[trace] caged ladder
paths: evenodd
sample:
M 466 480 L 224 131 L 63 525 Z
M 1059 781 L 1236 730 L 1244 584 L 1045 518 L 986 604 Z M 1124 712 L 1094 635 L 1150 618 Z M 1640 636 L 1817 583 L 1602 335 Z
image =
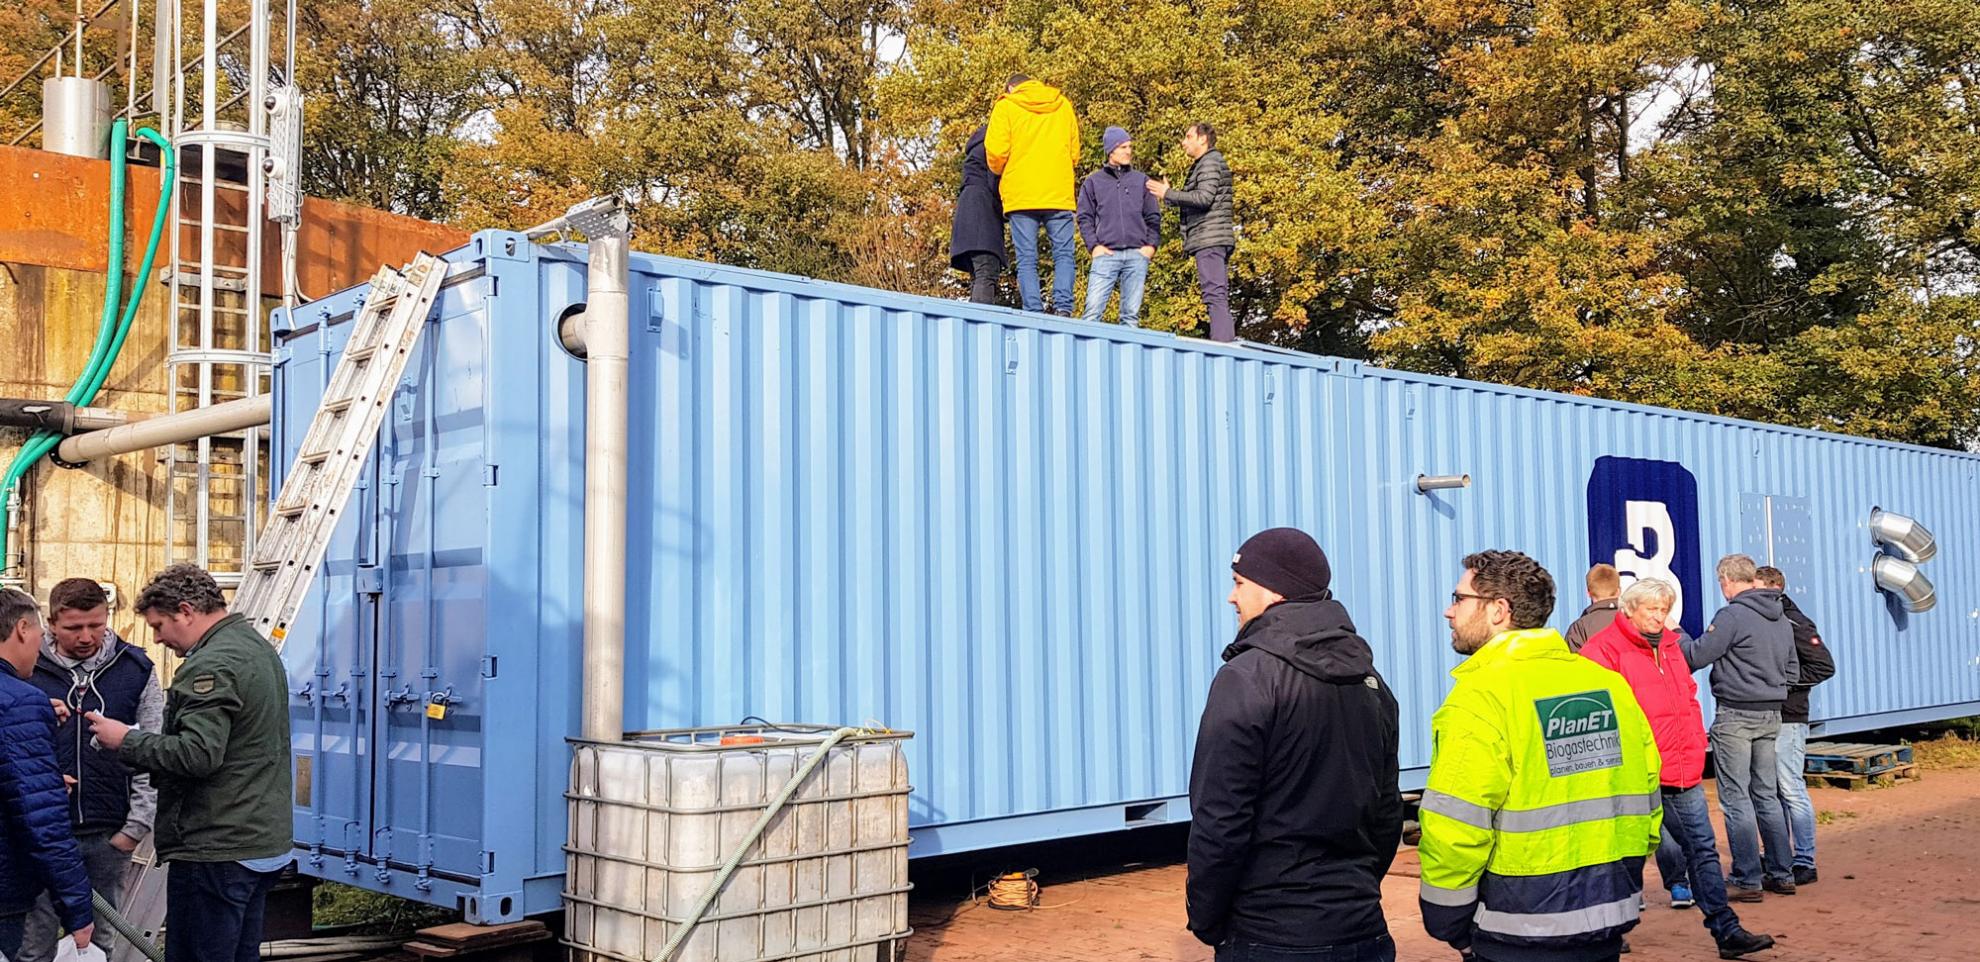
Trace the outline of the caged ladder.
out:
M 401 271 L 383 268 L 375 275 L 317 410 L 301 441 L 296 459 L 258 537 L 252 559 L 246 567 L 233 605 L 279 650 L 308 589 L 383 422 L 385 411 L 433 306 L 446 272 L 445 262 L 424 251 Z

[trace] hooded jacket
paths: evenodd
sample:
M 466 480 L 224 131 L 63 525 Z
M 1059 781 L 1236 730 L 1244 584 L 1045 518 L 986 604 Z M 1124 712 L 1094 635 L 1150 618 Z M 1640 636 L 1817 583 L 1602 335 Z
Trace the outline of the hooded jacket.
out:
M 1317 600 L 1279 602 L 1246 624 L 1223 654 L 1225 663 L 1213 680 L 1197 737 L 1190 781 L 1192 824 L 1188 846 L 1187 912 L 1189 929 L 1206 944 L 1217 945 L 1230 936 L 1281 946 L 1335 945 L 1386 935 L 1379 889 L 1399 843 L 1403 810 L 1398 785 L 1398 702 L 1374 666 L 1370 645 L 1358 636 L 1344 607 L 1323 595 Z
M 1815 624 L 1795 603 L 1792 598 L 1784 594 L 1782 598 L 1783 610 L 1792 627 L 1798 666 L 1797 680 L 1790 688 L 1782 709 L 1782 722 L 1806 724 L 1810 717 L 1810 694 L 1812 687 L 1834 676 L 1836 670 L 1834 661 Z
M 1707 747 L 1707 737 L 1697 696 L 1697 685 L 1682 651 L 1679 632 L 1664 630 L 1654 642 L 1646 638 L 1620 613 L 1614 613 L 1608 625 L 1595 633 L 1580 650 L 1581 655 L 1623 676 L 1649 721 L 1661 759 L 1661 786 L 1684 790 L 1701 782 Z
M 961 170 L 961 186 L 953 215 L 950 249 L 951 266 L 963 272 L 971 271 L 973 257 L 978 254 L 994 254 L 1002 264 L 1005 260 L 1005 224 L 1000 204 L 998 178 L 988 167 L 985 152 L 986 128 L 979 128 L 966 143 Z
M 63 654 L 51 634 L 46 637 L 30 681 L 52 699 L 67 702 L 71 714 L 58 728 L 56 750 L 63 773 L 77 780 L 69 794 L 72 824 L 78 836 L 117 832 L 142 841 L 151 831 L 156 811 L 156 792 L 147 773 L 133 773 L 114 752 L 90 745 L 91 737 L 85 714 L 92 711 L 150 732 L 162 728 L 165 698 L 149 657 L 105 628 L 103 645 L 90 658 L 78 661 Z
M 985 139 L 985 153 L 988 169 L 1002 177 L 999 186 L 1003 211 L 1071 211 L 1076 208 L 1074 170 L 1081 156 L 1078 126 L 1072 105 L 1058 89 L 1030 79 L 999 98 L 992 111 Z
M 1753 711 L 1780 711 L 1791 683 L 1797 681 L 1799 669 L 1791 625 L 1785 617 L 1782 592 L 1772 588 L 1753 588 L 1739 594 L 1720 610 L 1702 636 L 1683 647 L 1687 662 L 1694 671 L 1711 666 L 1710 688 L 1719 707 Z

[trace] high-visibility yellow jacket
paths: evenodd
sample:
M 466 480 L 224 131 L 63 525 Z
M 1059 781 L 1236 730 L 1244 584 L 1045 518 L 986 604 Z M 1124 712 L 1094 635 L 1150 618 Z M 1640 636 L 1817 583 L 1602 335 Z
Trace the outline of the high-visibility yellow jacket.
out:
M 1001 176 L 999 187 L 1004 213 L 1038 210 L 1076 210 L 1074 170 L 1080 159 L 1080 141 L 1077 121 L 1071 103 L 1058 89 L 1030 79 L 999 98 L 992 110 L 985 138 L 985 159 L 990 169 Z
M 1498 960 L 1539 956 L 1571 962 L 1583 946 L 1590 958 L 1614 955 L 1617 939 L 1637 922 L 1644 859 L 1657 848 L 1661 825 L 1660 760 L 1651 727 L 1622 676 L 1570 652 L 1559 633 L 1546 628 L 1500 633 L 1451 673 L 1457 684 L 1433 718 L 1433 751 L 1427 789 L 1420 805 L 1421 906 L 1427 931 L 1459 948 L 1476 945 L 1482 956 Z

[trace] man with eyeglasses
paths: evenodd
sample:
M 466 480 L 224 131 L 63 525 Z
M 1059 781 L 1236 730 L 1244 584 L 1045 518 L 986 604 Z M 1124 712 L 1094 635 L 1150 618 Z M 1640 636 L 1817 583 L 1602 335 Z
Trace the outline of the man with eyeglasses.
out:
M 1541 564 L 1518 552 L 1494 550 L 1471 554 L 1445 614 L 1455 650 L 1468 659 L 1451 672 L 1456 684 L 1433 718 L 1432 762 L 1420 810 L 1421 910 L 1426 930 L 1470 958 L 1490 962 L 1615 962 L 1623 950 L 1623 935 L 1637 924 L 1644 862 L 1661 840 L 1660 758 L 1651 727 L 1623 677 L 1570 652 L 1561 634 L 1545 625 L 1555 606 L 1555 583 Z

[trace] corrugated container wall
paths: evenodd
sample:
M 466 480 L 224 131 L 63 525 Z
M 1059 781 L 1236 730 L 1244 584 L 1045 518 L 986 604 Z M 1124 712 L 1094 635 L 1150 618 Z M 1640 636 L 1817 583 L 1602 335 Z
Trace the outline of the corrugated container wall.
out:
M 1355 616 L 1402 705 L 1404 782 L 1422 784 L 1430 719 L 1456 662 L 1442 617 L 1464 553 L 1493 546 L 1526 550 L 1557 575 L 1560 628 L 1580 613 L 1581 575 L 1594 560 L 1678 578 L 1691 631 L 1720 604 L 1709 568 L 1720 554 L 1743 550 L 1780 566 L 1836 653 L 1838 677 L 1815 691 L 1815 715 L 1831 733 L 1980 710 L 1980 525 L 1973 456 L 1367 368 L 1357 362 L 1195 340 L 636 254 L 632 282 L 633 385 L 626 723 L 632 730 L 722 724 L 746 718 L 908 728 L 915 856 L 1186 819 L 1186 777 L 1197 712 L 1235 623 L 1226 602 L 1231 552 L 1252 531 L 1279 524 L 1310 530 L 1332 556 L 1337 594 Z M 299 776 L 295 831 L 308 872 L 502 919 L 555 909 L 563 866 L 564 790 L 579 701 L 583 368 L 553 337 L 558 319 L 584 300 L 583 249 L 535 247 L 513 233 L 482 233 L 462 250 L 306 611 L 288 643 Z M 357 296 L 348 291 L 278 319 L 277 430 L 286 465 L 338 354 Z M 1878 506 L 1922 520 L 1942 545 L 1923 570 L 1940 591 L 1937 609 L 1908 616 L 1872 587 L 1867 517 Z M 1470 488 L 1418 493 L 1423 475 L 1471 475 Z

